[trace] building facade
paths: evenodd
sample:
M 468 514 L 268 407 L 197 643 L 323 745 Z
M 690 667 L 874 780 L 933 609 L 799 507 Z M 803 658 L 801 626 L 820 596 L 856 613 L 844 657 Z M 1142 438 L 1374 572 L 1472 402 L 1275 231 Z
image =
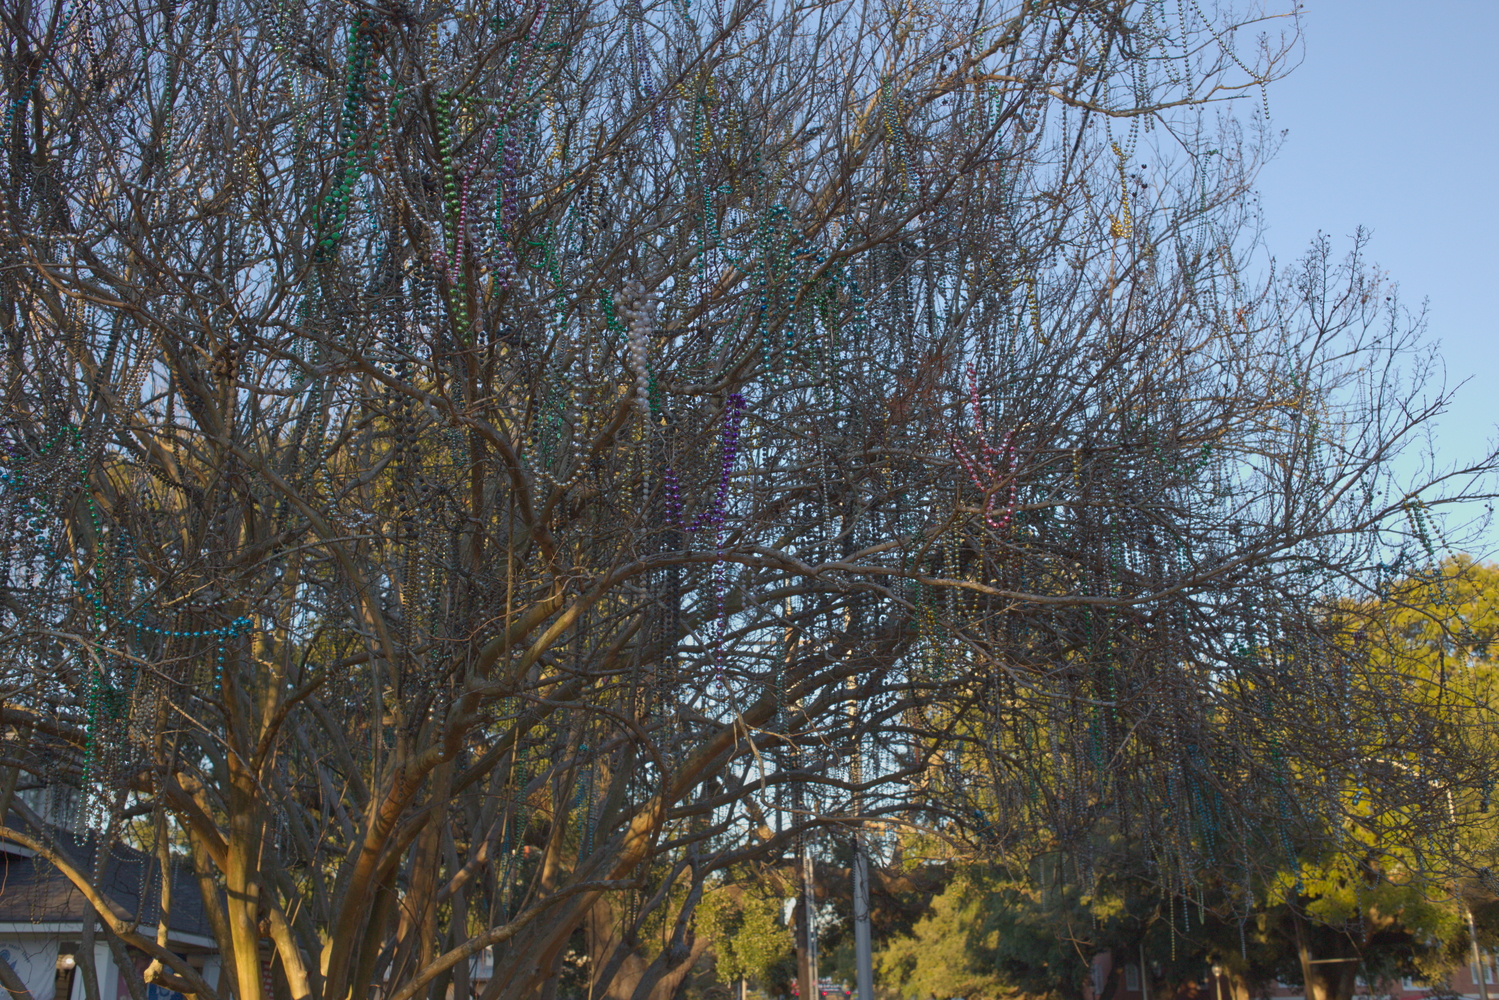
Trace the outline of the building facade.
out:
M 126 962 L 124 969 L 99 927 L 94 909 L 71 882 L 48 861 L 24 848 L 0 839 L 0 958 L 13 969 L 34 1000 L 86 1000 L 80 967 L 87 965 L 83 951 L 85 919 L 94 924 L 95 940 L 90 950 L 99 985 L 99 1000 L 129 1000 L 131 994 L 125 975 L 140 976 L 148 961 L 120 946 L 117 954 Z M 117 917 L 133 923 L 143 935 L 157 937 L 163 877 L 170 880 L 172 904 L 168 916 L 168 948 L 198 970 L 212 987 L 218 982 L 219 955 L 206 920 L 196 879 L 182 866 L 172 863 L 164 874 L 157 858 L 117 843 L 104 848 L 101 858 L 98 837 L 74 832 L 73 811 L 66 795 L 55 789 L 41 789 L 19 795 L 6 825 L 19 829 L 46 829 L 50 847 L 81 871 L 98 874 L 95 883 Z M 157 985 L 145 985 L 146 1000 L 184 1000 L 181 995 Z

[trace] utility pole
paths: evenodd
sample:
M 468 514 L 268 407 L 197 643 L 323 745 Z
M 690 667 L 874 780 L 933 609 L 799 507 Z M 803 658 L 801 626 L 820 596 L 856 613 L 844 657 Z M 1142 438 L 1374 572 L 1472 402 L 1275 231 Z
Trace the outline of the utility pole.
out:
M 857 1000 L 873 1000 L 872 955 L 870 927 L 868 857 L 865 849 L 862 831 L 856 830 L 854 838 L 853 874 L 856 975 Z
M 794 922 L 794 945 L 797 961 L 797 983 L 800 1000 L 816 1000 L 816 970 L 811 861 L 805 829 L 796 829 L 794 836 L 795 851 L 799 868 L 799 890 L 792 910 Z M 792 671 L 798 636 L 792 624 L 793 599 L 787 596 L 784 607 L 786 622 L 784 660 L 776 694 L 778 701 L 778 729 L 788 733 L 790 726 L 785 705 L 780 702 L 784 690 L 785 678 Z M 792 775 L 789 817 L 794 829 L 805 817 L 803 787 L 798 775 Z M 793 771 L 799 770 L 801 761 L 800 748 L 788 740 L 783 750 L 785 761 Z M 777 833 L 781 833 L 781 812 L 779 805 L 784 789 L 777 786 Z
M 815 984 L 811 970 L 810 953 L 808 945 L 808 932 L 809 916 L 806 904 L 806 895 L 804 891 L 793 909 L 795 924 L 795 944 L 797 956 L 797 995 L 802 1000 L 812 997 Z
M 817 990 L 817 938 L 815 922 L 815 882 L 810 839 L 804 827 L 796 834 L 801 872 L 800 899 L 795 911 L 797 915 L 797 937 L 799 994 L 802 1000 L 819 1000 Z M 792 785 L 793 807 L 793 822 L 803 823 L 806 814 L 803 787 L 799 775 Z M 795 768 L 800 770 L 801 760 L 799 747 L 792 746 L 791 753 Z
M 869 881 L 868 858 L 860 815 L 862 811 L 862 797 L 856 789 L 853 804 L 855 817 L 853 840 L 852 878 L 857 1000 L 873 1000 L 872 957 L 869 905 Z M 849 692 L 848 709 L 851 732 L 852 748 L 850 768 L 852 783 L 856 788 L 862 783 L 862 753 L 857 732 L 858 706 L 856 695 L 856 679 L 850 675 L 846 685 Z

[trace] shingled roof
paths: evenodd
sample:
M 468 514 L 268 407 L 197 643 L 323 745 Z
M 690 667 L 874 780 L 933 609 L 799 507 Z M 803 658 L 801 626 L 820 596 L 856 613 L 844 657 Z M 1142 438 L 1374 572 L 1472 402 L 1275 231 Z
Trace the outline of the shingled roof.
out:
M 44 857 L 8 850 L 0 851 L 0 923 L 80 923 L 92 908 L 69 879 Z M 97 888 L 114 904 L 117 916 L 154 928 L 159 921 L 162 878 L 161 865 L 154 856 L 116 842 L 107 848 Z M 171 932 L 212 938 L 197 881 L 188 863 L 171 864 L 171 910 L 168 923 Z M 94 833 L 84 836 L 52 828 L 48 846 L 76 862 L 87 876 L 93 874 L 100 839 Z M 7 825 L 20 830 L 27 827 L 21 817 L 13 813 Z

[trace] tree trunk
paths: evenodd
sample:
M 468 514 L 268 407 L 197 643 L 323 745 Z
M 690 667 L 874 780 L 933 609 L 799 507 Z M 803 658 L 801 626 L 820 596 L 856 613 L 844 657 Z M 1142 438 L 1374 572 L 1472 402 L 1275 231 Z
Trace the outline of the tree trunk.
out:
M 259 949 L 259 893 L 258 860 L 261 854 L 260 789 L 255 775 L 249 772 L 246 765 L 250 755 L 242 751 L 226 754 L 228 777 L 228 819 L 225 842 L 226 913 L 233 949 L 225 959 L 226 972 L 232 967 L 235 993 L 239 1000 L 265 1000 Z M 226 702 L 234 698 L 233 692 L 226 691 Z
M 1306 1000 L 1350 1000 L 1355 990 L 1359 961 L 1357 955 L 1328 955 L 1320 958 L 1314 957 L 1309 930 L 1303 918 L 1293 910 L 1291 915 L 1298 957 L 1301 966 Z
M 590 991 L 587 1000 L 628 1000 L 635 992 L 649 965 L 637 950 L 638 943 L 631 940 L 632 929 L 623 926 L 622 918 L 617 915 L 609 896 L 603 895 L 590 910 L 585 925 L 585 933 L 590 960 Z

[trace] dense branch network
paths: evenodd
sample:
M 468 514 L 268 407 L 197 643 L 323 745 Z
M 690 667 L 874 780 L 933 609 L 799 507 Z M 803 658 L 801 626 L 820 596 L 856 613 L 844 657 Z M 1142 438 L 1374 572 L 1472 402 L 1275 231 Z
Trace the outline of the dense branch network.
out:
M 234 996 L 261 997 L 260 937 L 269 936 L 291 997 L 364 998 L 375 983 L 400 1000 L 467 978 L 471 955 L 499 947 L 485 1000 L 544 993 L 580 926 L 590 928 L 593 996 L 666 996 L 692 958 L 691 915 L 705 888 L 876 819 L 1006 851 L 1037 835 L 1069 852 L 1083 880 L 1110 831 L 1142 837 L 1165 892 L 1310 835 L 1360 773 L 1356 720 L 1391 709 L 1375 667 L 1328 608 L 1370 581 L 1407 495 L 1387 496 L 1384 464 L 1412 433 L 1411 410 L 1378 373 L 1413 349 L 1414 334 L 1354 260 L 1341 266 L 1320 246 L 1291 276 L 1254 284 L 1248 195 L 1259 148 L 1230 117 L 1206 129 L 1214 103 L 1264 87 L 1286 55 L 1268 43 L 1254 62 L 1224 46 L 1229 27 L 1157 3 L 704 5 L 513 4 L 23 3 L 4 20 L 3 313 L 5 356 L 3 763 L 48 784 L 81 786 L 85 825 L 107 839 L 169 829 L 194 860 Z M 1390 735 L 1390 758 L 1430 752 L 1415 728 Z

